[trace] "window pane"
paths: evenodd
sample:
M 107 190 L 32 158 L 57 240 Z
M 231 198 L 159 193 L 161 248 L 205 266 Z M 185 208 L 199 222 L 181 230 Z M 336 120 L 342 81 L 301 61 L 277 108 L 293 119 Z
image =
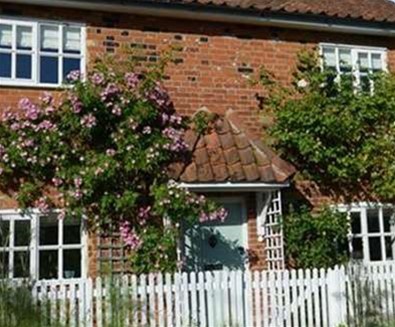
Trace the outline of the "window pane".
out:
M 64 237 L 63 243 L 66 244 L 81 244 L 81 225 L 77 222 L 74 224 L 65 224 L 67 223 L 65 220 L 64 231 Z
M 78 27 L 64 27 L 64 52 L 67 53 L 80 53 L 81 49 L 81 29 Z
M 9 265 L 9 253 L 4 251 L 0 251 L 0 278 L 8 277 Z
M 64 58 L 63 63 L 63 80 L 65 80 L 67 76 L 71 71 L 75 71 L 76 70 L 80 71 L 81 67 L 80 66 L 80 59 L 70 58 Z
M 39 241 L 39 245 L 57 245 L 58 243 L 58 221 L 56 218 L 52 217 L 41 217 L 40 220 Z
M 39 254 L 39 278 L 42 279 L 54 279 L 58 278 L 58 251 L 56 250 L 51 250 L 49 251 L 40 251 Z
M 360 234 L 361 232 L 361 214 L 358 212 L 351 212 L 350 214 L 351 222 L 352 234 Z
M 382 63 L 382 58 L 381 54 L 372 54 L 372 69 L 375 71 L 379 71 L 383 70 Z
M 9 231 L 10 233 L 9 225 L 9 221 L 0 220 L 0 247 L 7 247 L 9 244 Z
M 394 255 L 393 250 L 394 240 L 393 238 L 388 236 L 389 237 L 385 237 L 386 255 L 386 259 L 388 260 L 392 260 L 394 259 Z
M 368 233 L 376 233 L 380 232 L 379 212 L 378 210 L 379 209 L 369 209 L 367 210 L 368 228 Z
M 58 52 L 59 46 L 59 26 L 49 25 L 42 25 L 41 28 L 41 50 L 43 51 Z
M 0 48 L 4 48 L 8 49 L 12 48 L 12 25 L 0 24 Z
M 394 213 L 393 209 L 386 208 L 384 209 L 383 210 L 384 228 L 384 232 L 391 232 L 391 227 L 394 223 L 394 216 L 393 218 Z
M 28 277 L 30 274 L 30 263 L 29 252 L 25 251 L 21 252 L 14 252 L 14 277 L 17 278 Z
M 17 26 L 17 48 L 20 49 L 31 50 L 32 48 L 32 28 L 27 26 Z
M 323 51 L 324 63 L 326 67 L 336 67 L 336 53 L 334 48 L 324 48 Z
M 370 237 L 369 240 L 369 246 L 370 260 L 373 261 L 378 261 L 382 260 L 381 243 L 380 237 Z
M 63 277 L 66 278 L 77 278 L 81 277 L 81 250 L 64 250 L 64 268 Z
M 362 238 L 356 238 L 356 237 L 352 239 L 352 258 L 355 259 L 363 259 L 363 247 Z
M 24 221 L 19 220 L 15 220 L 15 229 L 14 242 L 14 246 L 28 246 L 30 242 L 30 221 L 22 220 Z
M 351 50 L 343 49 L 339 49 L 340 70 L 342 72 L 351 72 L 352 68 Z
M 27 79 L 31 79 L 32 73 L 32 59 L 31 55 L 24 55 L 18 54 L 17 56 L 16 73 L 16 77 L 19 78 Z
M 0 53 L 0 77 L 9 78 L 11 78 L 11 54 L 8 54 Z
M 40 82 L 43 83 L 57 84 L 58 82 L 58 58 L 56 57 L 51 57 L 41 56 L 40 61 Z
M 368 72 L 369 68 L 369 66 L 368 53 L 358 53 L 358 57 L 359 69 L 361 72 Z

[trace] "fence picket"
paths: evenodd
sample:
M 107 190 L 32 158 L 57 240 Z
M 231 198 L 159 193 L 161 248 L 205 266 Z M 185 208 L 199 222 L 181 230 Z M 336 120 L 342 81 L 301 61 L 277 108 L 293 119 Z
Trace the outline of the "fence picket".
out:
M 157 313 L 156 309 L 155 296 L 155 275 L 151 272 L 148 276 L 148 288 L 147 286 L 148 300 L 149 307 L 148 311 L 149 321 L 149 326 L 151 327 L 155 327 L 156 325 L 156 318 L 155 318 Z
M 261 305 L 260 286 L 260 273 L 257 271 L 254 272 L 253 283 L 254 294 L 255 312 L 255 317 L 256 323 L 254 324 L 258 327 L 262 327 L 262 309 Z
M 191 325 L 193 326 L 198 325 L 198 311 L 197 292 L 197 283 L 196 274 L 195 272 L 191 272 L 190 277 L 190 282 L 191 302 Z
M 69 312 L 68 310 L 69 321 L 70 327 L 75 327 L 77 324 L 77 319 L 76 300 L 77 296 L 76 289 L 76 284 L 75 282 L 71 282 L 69 286 L 69 295 L 70 293 L 69 301 Z M 98 327 L 100 327 L 102 326 L 98 324 Z
M 173 325 L 173 309 L 174 311 L 172 292 L 173 292 L 172 287 L 172 281 L 170 273 L 166 273 L 165 278 L 165 283 L 166 283 L 165 287 L 166 299 L 166 317 L 167 325 L 168 327 Z
M 163 276 L 160 272 L 157 276 L 157 282 L 158 310 L 158 323 L 159 327 L 164 327 L 165 325 L 164 305 L 164 297 L 163 280 Z
M 263 317 L 263 323 L 264 327 L 269 327 L 270 322 L 269 313 L 269 306 L 270 300 L 269 300 L 272 295 L 269 294 L 268 289 L 268 275 L 267 271 L 262 271 L 262 297 Z
M 230 301 L 230 313 L 231 325 L 236 325 L 237 321 L 237 308 L 236 289 L 236 273 L 235 271 L 231 271 L 229 277 L 229 283 L 230 289 L 229 287 Z
M 284 295 L 284 304 L 283 302 L 285 313 L 284 319 L 285 323 L 285 326 L 292 326 L 291 317 L 291 291 L 290 286 L 289 271 L 284 271 L 283 274 Z
M 215 304 L 215 308 L 214 315 L 215 316 L 214 320 L 216 321 L 216 326 L 222 326 L 223 324 L 223 311 L 222 304 L 223 306 L 222 297 L 221 276 L 219 271 L 214 271 L 213 276 L 213 299 Z
M 221 281 L 223 290 L 222 295 L 223 293 L 223 312 L 224 322 L 224 326 L 230 326 L 231 324 L 229 310 L 229 272 L 226 270 L 222 272 L 222 276 Z
M 180 296 L 181 294 L 180 289 L 181 281 L 180 279 L 181 277 L 179 273 L 176 273 L 174 279 L 175 307 L 175 326 L 177 327 L 181 327 L 181 310 L 180 305 L 181 307 L 181 301 Z
M 329 327 L 328 318 L 327 295 L 327 273 L 324 268 L 320 269 L 320 298 L 322 317 L 322 326 L 324 327 Z
M 141 304 L 140 302 L 141 316 L 141 324 L 142 326 L 146 326 L 148 322 L 148 316 L 147 318 L 148 312 L 147 293 L 147 279 L 146 275 L 141 275 L 140 278 L 140 283 L 139 292 L 140 298 Z
M 298 280 L 297 271 L 292 269 L 291 274 L 291 298 L 292 302 L 290 310 L 292 311 L 292 322 L 294 327 L 299 327 L 300 316 L 299 313 L 299 305 L 298 284 Z
M 208 321 L 208 325 L 209 327 L 213 327 L 215 326 L 214 309 L 215 311 L 213 297 L 214 297 L 213 290 L 212 272 L 207 271 L 205 274 L 206 280 L 207 300 L 207 305 Z
M 182 275 L 181 291 L 182 293 L 182 326 L 190 326 L 190 316 L 189 307 L 190 309 L 189 300 L 189 287 L 188 274 L 184 272 Z
M 199 326 L 205 327 L 207 326 L 206 301 L 205 282 L 204 273 L 199 271 L 198 276 L 198 283 L 199 303 Z
M 236 296 L 237 316 L 236 326 L 244 326 L 244 316 L 243 303 L 245 300 L 243 296 L 243 272 L 241 271 L 236 271 L 236 293 L 235 291 Z
M 246 326 L 253 326 L 253 314 L 252 293 L 252 278 L 251 271 L 247 270 L 244 274 L 245 278 L 244 297 Z
M 298 303 L 300 307 L 300 326 L 302 327 L 306 327 L 306 310 L 305 291 L 305 287 L 304 272 L 302 269 L 298 269 L 298 284 L 299 290 Z

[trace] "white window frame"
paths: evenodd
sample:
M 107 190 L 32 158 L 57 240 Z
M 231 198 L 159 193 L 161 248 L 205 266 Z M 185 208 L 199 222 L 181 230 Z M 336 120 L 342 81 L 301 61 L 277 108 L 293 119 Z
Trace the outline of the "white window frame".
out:
M 394 206 L 389 204 L 375 203 L 362 202 L 360 203 L 354 203 L 350 205 L 339 205 L 335 208 L 341 212 L 347 213 L 351 225 L 351 213 L 356 212 L 360 214 L 361 220 L 361 233 L 353 234 L 350 225 L 349 236 L 349 249 L 350 253 L 353 253 L 352 238 L 357 237 L 362 239 L 363 258 L 362 261 L 366 264 L 385 262 L 391 260 L 395 260 L 395 243 L 392 244 L 393 259 L 387 259 L 386 250 L 385 238 L 390 237 L 395 238 L 395 225 L 391 223 L 391 228 L 390 232 L 384 232 L 384 220 L 383 209 L 390 208 L 394 208 Z M 380 237 L 381 255 L 382 260 L 378 261 L 373 261 L 370 259 L 369 242 L 369 237 Z M 378 210 L 378 214 L 380 230 L 379 232 L 369 232 L 368 229 L 367 213 L 369 209 Z
M 354 86 L 359 89 L 361 77 L 364 73 L 361 74 L 358 67 L 358 53 L 367 53 L 369 62 L 371 63 L 371 59 L 373 54 L 381 54 L 382 66 L 383 72 L 388 72 L 388 49 L 384 47 L 379 47 L 365 46 L 344 44 L 330 43 L 320 43 L 319 47 L 319 51 L 321 60 L 321 67 L 324 68 L 324 48 L 335 48 L 336 64 L 336 70 L 338 78 L 343 74 L 340 70 L 340 64 L 339 49 L 346 49 L 351 51 L 351 64 L 352 62 L 351 73 L 354 78 Z M 368 75 L 373 72 L 370 66 Z M 372 91 L 373 89 L 373 85 L 371 85 Z
M 53 219 L 57 219 L 58 225 L 58 243 L 55 245 L 39 245 L 40 217 L 45 216 L 37 210 L 31 210 L 26 214 L 24 216 L 20 210 L 0 210 L 0 220 L 6 221 L 10 221 L 9 228 L 9 247 L 3 247 L 0 244 L 0 252 L 4 251 L 9 253 L 9 258 L 8 277 L 15 279 L 13 276 L 13 256 L 15 251 L 29 251 L 30 268 L 29 273 L 32 280 L 39 280 L 39 258 L 40 250 L 58 250 L 58 275 L 57 280 L 75 280 L 87 278 L 88 273 L 88 251 L 87 247 L 88 241 L 88 234 L 86 228 L 86 223 L 84 220 L 81 224 L 81 240 L 80 244 L 64 244 L 63 240 L 64 220 L 55 217 L 56 211 L 50 213 L 50 216 L 54 215 Z M 77 250 L 81 249 L 81 276 L 78 278 L 63 278 L 63 269 L 64 265 L 63 256 L 64 250 Z M 24 221 L 30 221 L 30 233 L 31 237 L 29 246 L 14 247 L 15 229 L 15 220 Z
M 62 82 L 63 70 L 63 58 L 78 58 L 81 60 L 80 64 L 82 77 L 84 76 L 86 71 L 86 25 L 81 23 L 69 22 L 62 22 L 50 20 L 42 20 L 22 18 L 15 19 L 3 16 L 0 16 L 0 24 L 4 24 L 11 25 L 13 30 L 12 49 L 0 49 L 0 53 L 12 53 L 11 68 L 11 78 L 0 77 L 0 86 L 36 87 L 41 88 L 58 88 L 65 84 Z M 41 25 L 54 25 L 59 27 L 59 51 L 56 53 L 41 51 L 40 28 Z M 46 54 L 44 55 L 58 58 L 58 83 L 40 83 L 40 54 L 42 53 Z M 76 27 L 81 29 L 81 50 L 80 54 L 64 54 L 63 50 L 64 34 L 64 27 Z M 16 53 L 27 54 L 27 53 L 32 54 L 32 79 L 26 79 L 16 78 Z M 27 26 L 32 27 L 32 50 L 16 50 L 16 26 Z

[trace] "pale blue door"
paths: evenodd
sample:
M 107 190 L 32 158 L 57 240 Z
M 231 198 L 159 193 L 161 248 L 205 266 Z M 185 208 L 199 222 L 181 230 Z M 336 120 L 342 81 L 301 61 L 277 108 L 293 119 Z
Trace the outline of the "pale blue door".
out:
M 193 227 L 186 231 L 185 246 L 185 252 L 187 263 L 187 269 L 192 270 L 236 270 L 245 269 L 246 263 L 247 231 L 245 207 L 242 199 L 230 199 L 221 203 L 229 212 L 227 219 L 223 222 L 208 222 Z

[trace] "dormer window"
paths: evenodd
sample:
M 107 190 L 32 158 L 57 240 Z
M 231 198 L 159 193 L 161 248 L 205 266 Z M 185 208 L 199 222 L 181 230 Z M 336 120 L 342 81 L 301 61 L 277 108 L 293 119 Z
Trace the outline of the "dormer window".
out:
M 372 91 L 372 84 L 369 78 L 369 75 L 382 71 L 386 71 L 387 67 L 386 49 L 382 48 L 349 46 L 347 45 L 321 44 L 321 50 L 324 68 L 334 71 L 337 74 L 338 78 L 347 78 L 349 75 L 351 83 L 357 88 L 363 91 Z
M 71 71 L 77 70 L 83 73 L 85 61 L 84 36 L 84 26 L 73 24 L 63 24 L 48 22 L 33 22 L 22 20 L 16 20 L 0 19 L 0 85 L 33 86 L 56 87 L 61 85 Z

